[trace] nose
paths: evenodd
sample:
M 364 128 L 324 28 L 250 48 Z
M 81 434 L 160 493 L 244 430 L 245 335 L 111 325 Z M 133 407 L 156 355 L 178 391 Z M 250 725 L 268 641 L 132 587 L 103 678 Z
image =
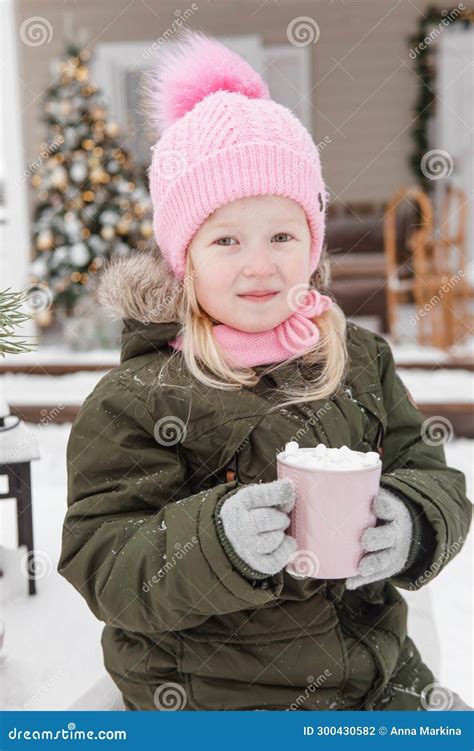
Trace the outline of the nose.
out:
M 262 277 L 274 274 L 277 270 L 273 257 L 272 250 L 264 245 L 259 245 L 261 246 L 247 249 L 247 253 L 242 270 L 242 274 L 245 276 L 254 277 Z

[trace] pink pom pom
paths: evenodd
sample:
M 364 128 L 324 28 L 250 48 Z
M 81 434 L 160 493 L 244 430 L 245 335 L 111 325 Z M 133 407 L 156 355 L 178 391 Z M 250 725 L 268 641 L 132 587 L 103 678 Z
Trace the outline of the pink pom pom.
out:
M 221 90 L 240 93 L 250 98 L 270 99 L 268 87 L 261 77 L 246 61 L 216 40 L 209 37 L 202 32 L 186 29 L 179 40 L 168 43 L 159 54 L 158 61 L 145 77 L 142 89 L 149 118 L 159 134 L 189 111 L 199 102 L 210 94 Z

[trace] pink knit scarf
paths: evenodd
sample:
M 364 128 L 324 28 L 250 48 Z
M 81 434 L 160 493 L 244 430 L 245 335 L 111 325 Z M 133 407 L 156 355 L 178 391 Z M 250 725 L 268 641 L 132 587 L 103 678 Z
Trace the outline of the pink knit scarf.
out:
M 226 359 L 236 366 L 245 367 L 281 362 L 297 353 L 302 354 L 318 342 L 320 335 L 319 329 L 311 318 L 319 315 L 330 308 L 334 301 L 327 296 L 321 294 L 312 287 L 306 294 L 302 305 L 298 306 L 297 310 L 283 322 L 275 327 L 266 331 L 258 332 L 246 332 L 236 329 L 225 324 L 218 324 L 212 329 L 215 339 L 226 355 Z M 168 343 L 175 349 L 182 350 L 182 336 L 178 337 Z

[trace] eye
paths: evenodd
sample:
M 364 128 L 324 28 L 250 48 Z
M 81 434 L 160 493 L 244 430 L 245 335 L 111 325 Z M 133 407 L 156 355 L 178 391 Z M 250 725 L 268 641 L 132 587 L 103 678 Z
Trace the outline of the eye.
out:
M 272 237 L 281 238 L 290 238 L 290 240 L 292 236 L 287 233 L 278 233 Z M 285 241 L 284 239 L 283 241 Z M 280 242 L 279 240 L 278 242 Z
M 217 239 L 214 244 L 221 244 L 223 240 L 224 241 L 231 240 L 235 240 L 235 238 L 229 237 L 225 237 Z M 223 243 L 223 246 L 229 246 L 229 243 Z

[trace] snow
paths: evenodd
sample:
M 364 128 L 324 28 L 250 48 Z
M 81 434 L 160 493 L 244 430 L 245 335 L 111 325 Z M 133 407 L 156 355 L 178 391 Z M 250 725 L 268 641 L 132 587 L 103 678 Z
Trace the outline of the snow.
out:
M 32 366 L 49 364 L 52 365 L 69 365 L 73 364 L 81 366 L 90 365 L 100 365 L 104 364 L 113 366 L 119 363 L 120 359 L 120 354 L 118 349 L 99 349 L 84 351 L 72 351 L 64 347 L 58 346 L 38 346 L 34 351 L 12 355 L 6 355 L 1 361 L 2 366 L 20 366 L 28 365 Z
M 66 506 L 66 458 L 65 451 L 70 425 L 52 425 L 39 429 L 37 425 L 27 424 L 28 429 L 36 433 L 42 458 L 31 463 L 32 479 L 34 543 L 42 573 L 37 583 L 37 595 L 26 595 L 26 579 L 21 592 L 15 591 L 2 602 L 2 617 L 6 623 L 5 646 L 7 658 L 2 668 L 2 690 L 1 704 L 4 709 L 66 710 L 71 702 L 104 674 L 99 636 L 104 625 L 95 619 L 82 598 L 67 581 L 55 571 L 60 551 L 62 525 Z M 3 500 L 0 505 L 1 536 L 0 543 L 12 549 L 17 544 L 15 500 Z M 5 566 L 5 575 L 1 582 L 1 590 L 5 591 L 9 570 Z
M 394 356 L 395 362 L 403 366 L 403 364 L 408 362 L 412 363 L 441 363 L 449 359 L 449 353 L 438 348 L 426 345 L 422 347 L 417 342 L 398 344 L 389 340 L 389 337 L 384 337 L 389 341 L 392 352 Z
M 408 630 L 427 665 L 431 668 L 439 682 L 458 693 L 470 706 L 474 706 L 473 662 L 474 600 L 473 562 L 474 558 L 474 537 L 471 529 L 465 544 L 460 551 L 448 564 L 445 569 L 428 584 L 417 591 L 399 590 L 408 603 Z M 447 465 L 460 469 L 465 474 L 468 498 L 472 499 L 474 490 L 474 440 L 456 438 L 444 445 Z M 434 668 L 439 662 L 441 667 L 438 673 Z
M 442 349 L 431 345 L 421 345 L 418 339 L 418 330 L 410 321 L 411 316 L 416 314 L 416 307 L 412 305 L 403 305 L 398 308 L 397 322 L 394 333 L 390 334 L 381 331 L 379 316 L 348 316 L 347 320 L 382 336 L 389 342 L 396 363 L 401 366 L 405 363 L 440 364 L 453 358 L 468 359 L 473 361 L 474 355 L 474 335 L 468 335 L 461 338 L 459 342 L 446 349 Z
M 418 404 L 438 402 L 443 403 L 474 403 L 474 372 L 465 370 L 457 370 L 453 369 L 447 370 L 442 369 L 430 371 L 416 368 L 410 369 L 397 368 L 398 374 Z
M 9 404 L 50 406 L 59 404 L 70 405 L 80 405 L 95 386 L 108 372 L 101 370 L 93 372 L 84 371 L 60 376 L 31 375 L 20 373 L 7 373 L 0 376 L 1 391 L 3 396 Z M 474 401 L 474 372 L 461 369 L 446 369 L 427 370 L 415 368 L 404 369 L 398 366 L 397 371 L 412 395 L 419 405 L 434 402 L 469 403 Z M 143 385 L 141 378 L 135 374 L 134 379 L 139 385 Z
M 25 405 L 80 405 L 101 379 L 105 376 L 107 372 L 102 371 L 90 372 L 85 371 L 59 376 L 30 375 L 19 373 L 8 373 L 1 376 L 0 380 L 2 395 L 10 405 L 14 404 Z
M 380 319 L 376 316 L 361 316 L 347 317 L 347 320 L 376 333 L 380 333 L 390 344 L 396 363 L 402 366 L 405 362 L 416 363 L 440 363 L 453 357 L 466 357 L 472 360 L 474 356 L 474 336 L 467 336 L 457 344 L 445 350 L 428 345 L 421 345 L 417 340 L 417 329 L 408 323 L 411 308 L 407 305 L 407 312 L 400 312 L 400 320 L 404 325 L 399 327 L 399 333 L 396 337 L 380 331 Z M 2 366 L 17 366 L 56 365 L 76 365 L 80 366 L 103 365 L 112 367 L 120 363 L 120 352 L 118 347 L 114 349 L 97 349 L 85 351 L 73 351 L 60 344 L 47 346 L 43 344 L 38 346 L 34 351 L 12 355 L 6 355 L 1 361 Z
M 421 345 L 416 341 L 392 341 L 390 337 L 383 335 L 390 344 L 396 362 L 401 365 L 408 362 L 413 363 L 442 363 L 448 360 L 455 358 L 461 359 L 466 358 L 472 362 L 474 357 L 474 336 L 469 336 L 463 339 L 458 343 L 445 350 L 427 345 Z
M 100 638 L 103 624 L 95 619 L 83 599 L 68 582 L 57 574 L 56 568 L 60 550 L 61 530 L 66 507 L 66 474 L 65 451 L 70 424 L 41 427 L 28 425 L 28 429 L 36 432 L 41 449 L 41 459 L 32 463 L 35 548 L 40 552 L 45 572 L 38 582 L 38 594 L 28 597 L 25 585 L 22 592 L 11 595 L 3 603 L 3 617 L 6 623 L 5 648 L 8 656 L 1 670 L 4 695 L 0 704 L 7 709 L 35 709 L 64 710 L 70 707 L 108 709 L 118 695 L 103 666 Z M 471 533 L 468 541 L 443 572 L 428 585 L 415 592 L 399 590 L 409 603 L 409 633 L 438 680 L 457 692 L 472 706 L 474 701 L 471 669 L 473 609 L 472 563 L 473 537 Z M 466 439 L 455 439 L 445 446 L 447 462 L 465 472 L 470 498 L 473 490 L 474 442 Z M 0 503 L 1 543 L 12 552 L 16 543 L 16 529 L 14 500 Z

